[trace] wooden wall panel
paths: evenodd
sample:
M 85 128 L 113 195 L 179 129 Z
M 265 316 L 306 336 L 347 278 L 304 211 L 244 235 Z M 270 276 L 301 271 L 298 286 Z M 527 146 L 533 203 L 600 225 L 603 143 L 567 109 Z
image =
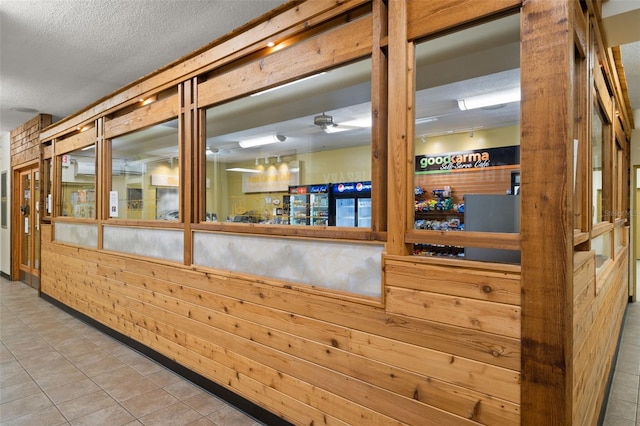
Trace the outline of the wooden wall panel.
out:
M 96 143 L 97 135 L 95 126 L 91 126 L 91 127 L 81 132 L 57 141 L 55 147 L 55 154 L 58 155 L 77 150 L 89 145 Z
M 40 151 L 40 143 L 39 139 L 41 130 L 50 125 L 52 121 L 52 116 L 47 114 L 40 114 L 10 132 L 10 146 L 11 166 L 15 167 L 25 163 L 39 159 Z
M 200 271 L 127 256 L 99 253 L 95 250 L 62 245 L 51 241 L 51 225 L 43 225 L 43 272 L 41 288 L 44 293 L 112 328 L 297 424 L 423 424 L 442 425 L 487 424 L 517 424 L 519 417 L 519 371 L 484 362 L 491 347 L 517 353 L 517 341 L 484 333 L 444 324 L 429 325 L 429 321 L 387 312 L 379 307 L 297 291 L 282 284 L 252 282 L 244 277 Z M 424 265 L 403 265 L 394 258 L 395 269 L 413 278 L 424 272 Z M 498 286 L 517 283 L 517 274 L 493 272 Z M 474 293 L 461 277 L 463 293 Z M 469 298 L 471 302 L 502 304 Z M 430 334 L 435 337 L 434 343 L 424 337 Z M 416 326 L 431 330 L 425 334 Z
M 416 175 L 415 181 L 415 185 L 423 188 L 426 194 L 430 194 L 433 189 L 441 189 L 445 186 L 451 186 L 453 193 L 453 199 L 454 203 L 462 203 L 465 194 L 504 194 L 511 188 L 511 172 L 520 169 L 519 165 L 513 166 L 496 167 L 475 171 L 468 171 L 455 173 L 420 175 Z
M 151 103 L 135 110 L 127 114 L 114 119 L 105 121 L 104 130 L 104 138 L 108 139 L 143 128 L 172 119 L 177 118 L 180 106 L 178 95 L 174 95 Z
M 198 106 L 203 107 L 243 95 L 250 91 L 257 91 L 280 84 L 301 76 L 301 70 L 316 71 L 337 66 L 357 58 L 370 55 L 372 47 L 372 17 L 369 15 L 328 32 L 309 39 L 292 48 L 286 49 L 243 66 L 239 67 L 200 84 L 198 91 Z
M 487 1 L 465 0 L 439 1 L 407 0 L 409 13 L 408 32 L 409 38 L 411 39 L 444 31 L 454 26 L 480 19 L 488 16 L 497 14 L 507 10 L 517 9 L 523 0 L 501 0 Z
M 606 384 L 616 348 L 627 300 L 628 266 L 628 248 L 618 249 L 616 257 L 598 273 L 600 291 L 596 293 L 595 288 L 596 273 L 594 252 L 576 253 L 574 264 L 574 316 L 573 363 L 575 371 L 572 390 L 573 405 L 572 416 L 574 425 L 593 425 L 597 423 L 600 407 L 603 401 Z

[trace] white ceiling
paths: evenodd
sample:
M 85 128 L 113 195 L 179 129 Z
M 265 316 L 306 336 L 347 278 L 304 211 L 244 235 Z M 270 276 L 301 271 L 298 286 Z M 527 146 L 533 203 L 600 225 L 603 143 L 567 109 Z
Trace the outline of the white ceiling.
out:
M 55 121 L 81 110 L 86 106 L 149 73 L 203 46 L 249 21 L 286 2 L 281 0 L 0 0 L 0 134 L 11 131 L 40 112 L 52 114 Z M 640 44 L 636 38 L 634 43 L 622 45 L 622 56 L 627 76 L 632 107 L 640 110 Z M 19 112 L 26 107 L 32 112 Z
M 40 113 L 52 114 L 55 121 L 77 112 L 95 101 L 226 34 L 287 1 L 280 0 L 0 0 L 0 133 L 8 132 Z M 14 109 L 30 108 L 37 112 L 19 112 Z

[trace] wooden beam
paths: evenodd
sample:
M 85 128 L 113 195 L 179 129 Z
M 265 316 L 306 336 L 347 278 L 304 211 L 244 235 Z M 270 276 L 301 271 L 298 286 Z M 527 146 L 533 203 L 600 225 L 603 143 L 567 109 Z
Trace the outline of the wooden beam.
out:
M 390 1 L 389 6 L 389 28 L 395 29 L 389 33 L 389 78 L 388 89 L 390 94 L 388 106 L 388 176 L 387 180 L 388 190 L 387 198 L 388 232 L 387 253 L 397 255 L 407 255 L 411 252 L 404 242 L 404 234 L 407 229 L 407 216 L 406 212 L 410 210 L 408 201 L 407 172 L 412 166 L 408 152 L 408 144 L 407 125 L 409 112 L 407 107 L 408 103 L 408 88 L 407 79 L 409 64 L 408 59 L 407 26 L 407 1 Z
M 532 425 L 571 424 L 572 406 L 572 367 L 573 233 L 571 168 L 573 139 L 573 104 L 571 90 L 571 55 L 574 50 L 572 0 L 531 0 L 523 3 L 521 35 L 521 83 L 522 91 L 521 114 L 522 118 L 521 131 L 522 208 L 521 228 L 522 246 L 522 347 L 521 425 Z M 550 68 L 542 64 L 554 64 Z

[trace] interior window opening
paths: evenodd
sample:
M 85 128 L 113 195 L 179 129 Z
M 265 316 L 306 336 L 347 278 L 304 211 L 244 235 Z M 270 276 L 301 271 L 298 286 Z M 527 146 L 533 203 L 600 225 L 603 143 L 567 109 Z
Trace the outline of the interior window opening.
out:
M 593 215 L 592 219 L 594 225 L 606 220 L 604 213 L 603 200 L 603 154 L 604 132 L 606 127 L 599 107 L 594 104 L 592 116 L 592 135 L 591 139 L 592 143 L 592 184 L 593 192 L 592 196 L 593 204 Z
M 415 200 L 414 229 L 454 232 L 471 231 L 480 232 L 519 233 L 520 213 L 520 16 L 514 15 L 417 44 L 416 53 L 414 152 L 414 190 Z M 414 254 L 422 256 L 443 256 L 474 260 L 519 263 L 521 254 L 515 250 L 424 243 L 414 245 Z
M 363 59 L 334 69 L 316 73 L 304 78 L 209 108 L 206 112 L 206 160 L 205 221 L 324 227 L 326 226 L 371 228 L 371 59 Z
M 109 217 L 122 219 L 145 220 L 165 220 L 176 221 L 180 220 L 179 186 L 180 166 L 178 128 L 178 120 L 174 119 L 129 134 L 113 138 L 111 142 L 111 184 L 109 204 Z
M 61 182 L 60 215 L 67 217 L 91 219 L 96 219 L 96 153 L 95 144 L 93 144 L 61 155 L 60 160 L 60 176 Z

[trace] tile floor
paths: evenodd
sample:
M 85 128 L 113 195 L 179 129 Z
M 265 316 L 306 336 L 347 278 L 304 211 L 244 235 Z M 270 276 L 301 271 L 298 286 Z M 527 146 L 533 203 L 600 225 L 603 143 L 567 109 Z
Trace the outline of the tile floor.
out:
M 640 302 L 628 304 L 617 361 L 614 372 L 614 376 L 607 405 L 607 409 L 603 426 L 640 426 L 640 412 L 638 408 L 640 401 L 639 389 L 640 385 Z
M 128 425 L 257 426 L 262 424 L 225 402 L 130 348 L 111 338 L 38 297 L 36 291 L 20 282 L 10 282 L 0 277 L 0 425 L 50 426 L 63 425 L 111 426 Z M 640 393 L 640 302 L 628 305 L 619 353 L 603 426 L 640 426 Z
M 63 425 L 129 425 L 256 426 L 262 424 L 225 402 L 146 357 L 73 317 L 37 296 L 37 291 L 20 282 L 12 282 L 0 277 L 0 425 L 50 426 Z

